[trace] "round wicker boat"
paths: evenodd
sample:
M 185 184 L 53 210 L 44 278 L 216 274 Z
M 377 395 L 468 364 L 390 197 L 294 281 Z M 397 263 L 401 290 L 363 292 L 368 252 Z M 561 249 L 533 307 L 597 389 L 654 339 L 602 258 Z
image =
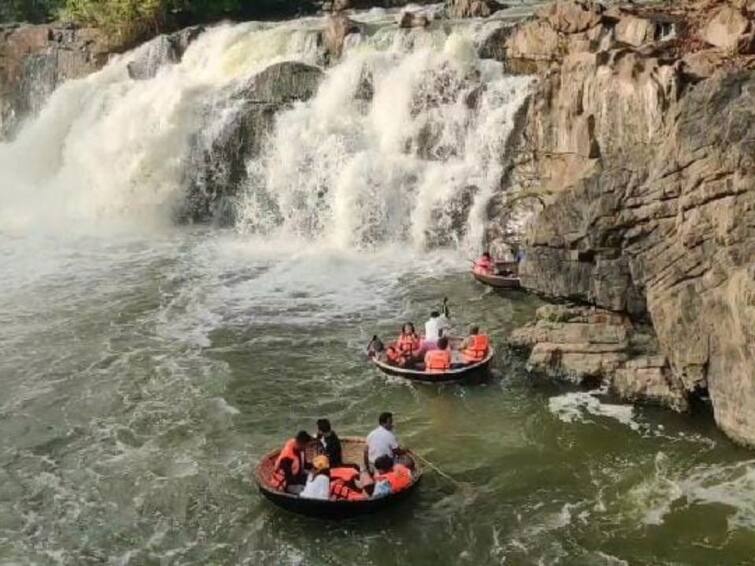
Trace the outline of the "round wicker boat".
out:
M 305 498 L 279 491 L 271 487 L 270 483 L 276 459 L 281 450 L 276 450 L 264 456 L 254 472 L 254 478 L 262 495 L 276 505 L 289 511 L 309 516 L 328 519 L 343 519 L 375 512 L 394 505 L 408 498 L 415 490 L 421 479 L 423 472 L 417 457 L 409 450 L 400 457 L 413 471 L 413 481 L 410 487 L 398 493 L 375 499 L 368 499 L 360 501 L 332 500 L 320 500 Z M 364 438 L 352 437 L 341 438 L 344 463 L 361 463 L 363 459 L 363 452 L 366 445 Z M 307 451 L 307 459 L 309 462 L 314 455 L 314 443 Z
M 372 363 L 382 372 L 388 375 L 405 378 L 410 380 L 427 383 L 445 383 L 465 381 L 470 381 L 483 378 L 487 376 L 489 372 L 489 367 L 495 353 L 493 348 L 491 347 L 486 357 L 482 360 L 473 364 L 454 364 L 455 366 L 443 372 L 428 372 L 421 369 L 406 367 L 398 367 L 376 359 L 372 357 Z
M 521 284 L 518 272 L 519 265 L 515 262 L 496 262 L 496 270 L 501 273 L 508 273 L 505 275 L 485 274 L 472 271 L 472 275 L 478 281 L 486 285 L 499 289 L 516 289 L 520 288 Z

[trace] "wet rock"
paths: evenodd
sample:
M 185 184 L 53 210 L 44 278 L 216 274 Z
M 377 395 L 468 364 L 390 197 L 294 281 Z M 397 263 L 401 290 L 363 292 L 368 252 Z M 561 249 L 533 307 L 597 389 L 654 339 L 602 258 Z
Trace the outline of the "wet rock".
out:
M 449 17 L 456 18 L 488 17 L 497 11 L 505 8 L 506 6 L 493 0 L 446 0 L 446 12 Z
M 504 61 L 506 57 L 506 42 L 515 30 L 515 26 L 509 25 L 503 25 L 497 28 L 484 38 L 478 47 L 478 57 L 485 59 L 494 59 L 498 61 Z
M 246 161 L 261 151 L 263 141 L 274 125 L 276 114 L 296 102 L 307 100 L 315 94 L 324 74 L 320 69 L 297 62 L 284 62 L 269 66 L 236 93 L 231 103 L 236 107 L 225 124 L 217 125 L 218 108 L 207 108 L 206 120 L 219 130 L 208 146 L 203 144 L 197 139 L 191 160 L 197 165 L 191 169 L 192 178 L 187 179 L 187 196 L 181 208 L 176 214 L 178 221 L 206 222 L 212 221 L 222 224 L 230 224 L 235 220 L 231 215 L 233 209 L 228 204 L 247 178 Z
M 204 26 L 193 26 L 172 34 L 166 34 L 158 36 L 140 48 L 138 57 L 127 65 L 129 76 L 135 80 L 144 80 L 153 78 L 162 66 L 180 62 L 189 45 L 204 32 Z
M 405 29 L 414 28 L 424 28 L 430 26 L 430 20 L 426 15 L 412 11 L 403 11 L 399 17 L 398 24 L 399 28 Z
M 723 5 L 715 14 L 702 31 L 702 38 L 709 44 L 720 49 L 745 53 L 751 52 L 755 46 L 755 33 L 753 29 L 752 16 L 733 6 Z
M 328 17 L 322 36 L 326 62 L 331 64 L 338 60 L 341 56 L 348 36 L 362 33 L 362 26 L 342 14 L 335 14 Z
M 106 38 L 97 30 L 60 25 L 14 25 L 0 26 L 0 139 L 12 137 L 21 121 L 27 116 L 37 113 L 57 86 L 67 80 L 84 76 L 102 67 L 107 61 L 110 48 Z
M 568 379 L 579 384 L 594 385 L 598 383 L 608 384 L 615 393 L 626 400 L 657 404 L 681 411 L 687 409 L 687 397 L 683 387 L 671 374 L 665 356 L 655 354 L 657 343 L 652 339 L 648 341 L 635 340 L 635 336 L 642 336 L 642 331 L 624 315 L 599 309 L 560 305 L 547 305 L 538 309 L 535 322 L 514 331 L 509 338 L 509 343 L 516 348 L 529 349 L 528 367 L 532 371 L 552 377 Z M 638 352 L 638 344 L 642 344 L 643 352 Z

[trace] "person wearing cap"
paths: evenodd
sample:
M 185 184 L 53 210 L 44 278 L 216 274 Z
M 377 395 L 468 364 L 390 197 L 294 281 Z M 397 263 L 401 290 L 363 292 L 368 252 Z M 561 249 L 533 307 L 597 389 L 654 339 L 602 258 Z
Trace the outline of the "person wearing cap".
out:
M 287 441 L 278 456 L 273 469 L 271 481 L 272 486 L 277 490 L 292 493 L 299 493 L 302 489 L 307 478 L 305 470 L 306 464 L 305 451 L 307 446 L 312 440 L 310 434 L 303 430 L 298 432 L 295 437 Z
M 314 499 L 328 500 L 330 497 L 330 463 L 327 456 L 321 454 L 315 457 L 312 462 L 312 470 L 309 474 L 305 487 L 300 493 L 300 497 Z

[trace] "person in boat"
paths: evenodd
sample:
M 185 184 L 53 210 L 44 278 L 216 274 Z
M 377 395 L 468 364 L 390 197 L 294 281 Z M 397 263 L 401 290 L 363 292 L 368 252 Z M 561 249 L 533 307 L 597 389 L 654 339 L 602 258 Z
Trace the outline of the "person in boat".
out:
M 449 345 L 448 337 L 442 336 L 438 340 L 435 348 L 427 351 L 425 355 L 425 371 L 431 373 L 441 373 L 451 369 L 452 363 L 452 354 Z
M 371 340 L 368 344 L 367 349 L 367 356 L 370 358 L 380 358 L 381 353 L 385 353 L 385 347 L 381 339 L 376 335 L 374 335 Z
M 271 483 L 272 487 L 280 491 L 297 494 L 303 490 L 307 477 L 305 469 L 306 465 L 305 449 L 313 438 L 305 431 L 299 431 L 295 437 L 287 441 L 277 458 L 274 465 Z
M 342 466 L 342 448 L 340 440 L 336 433 L 332 429 L 330 421 L 325 418 L 317 419 L 317 431 L 316 438 L 318 442 L 318 452 L 328 457 L 329 462 L 331 467 L 336 468 Z
M 396 341 L 396 347 L 401 355 L 408 360 L 416 357 L 420 349 L 421 342 L 419 337 L 412 322 L 407 322 L 402 326 L 399 337 Z
M 360 475 L 359 470 L 349 466 L 343 466 L 330 469 L 330 496 L 331 500 L 337 500 L 357 501 L 367 499 L 367 495 L 363 489 L 359 486 Z
M 382 342 L 375 336 L 368 347 L 368 356 L 381 362 L 398 367 L 404 367 L 408 364 L 409 360 L 393 343 L 386 348 Z
M 392 459 L 401 452 L 398 441 L 393 431 L 393 415 L 389 412 L 382 412 L 379 417 L 379 426 L 369 433 L 366 439 L 366 444 L 364 452 L 364 464 L 366 469 L 370 471 L 375 469 L 375 461 L 382 456 L 388 456 Z
M 463 341 L 460 349 L 465 363 L 472 364 L 480 362 L 485 359 L 490 350 L 490 342 L 489 338 L 486 334 L 480 333 L 479 327 L 475 325 L 470 328 L 469 336 Z
M 330 467 L 330 463 L 327 456 L 321 454 L 314 457 L 312 464 L 312 470 L 309 474 L 305 486 L 299 495 L 303 498 L 326 500 L 330 499 L 331 490 Z
M 413 480 L 411 470 L 403 464 L 394 462 L 393 458 L 386 456 L 380 456 L 375 463 L 376 473 L 374 477 L 375 484 L 373 491 L 372 498 L 378 498 L 397 493 L 409 488 L 412 484 Z
M 425 324 L 425 336 L 424 351 L 435 349 L 438 339 L 446 335 L 450 327 L 447 304 L 447 299 L 444 299 L 444 311 L 442 315 L 440 311 L 435 310 L 430 313 L 430 318 Z
M 495 263 L 492 258 L 489 252 L 485 251 L 474 263 L 473 270 L 476 273 L 483 275 L 496 275 L 496 268 Z

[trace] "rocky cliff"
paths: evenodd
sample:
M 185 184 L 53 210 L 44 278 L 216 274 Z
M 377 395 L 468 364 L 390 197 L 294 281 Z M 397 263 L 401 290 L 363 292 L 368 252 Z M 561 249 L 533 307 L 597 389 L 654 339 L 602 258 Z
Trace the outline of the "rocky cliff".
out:
M 505 194 L 536 194 L 540 203 L 526 234 L 526 260 L 521 268 L 524 287 L 546 296 L 576 301 L 627 316 L 627 321 L 649 321 L 656 332 L 659 352 L 667 361 L 654 379 L 671 393 L 666 404 L 684 407 L 677 394 L 709 393 L 716 421 L 731 438 L 755 446 L 755 170 L 755 92 L 753 7 L 741 2 L 697 2 L 662 11 L 646 8 L 610 9 L 588 1 L 555 2 L 506 36 L 502 51 L 512 72 L 539 72 L 540 80 L 529 107 L 519 146 L 505 182 Z M 607 379 L 616 379 L 616 369 L 638 365 L 623 354 L 620 362 L 602 372 Z M 548 336 L 528 340 L 542 354 Z M 489 234 L 493 240 L 501 230 L 494 222 Z
M 11 24 L 0 26 L 0 139 L 13 135 L 23 117 L 36 113 L 53 90 L 64 81 L 84 76 L 101 67 L 107 60 L 109 51 L 106 40 L 101 33 L 93 29 L 80 29 L 73 26 L 51 25 L 26 25 Z

